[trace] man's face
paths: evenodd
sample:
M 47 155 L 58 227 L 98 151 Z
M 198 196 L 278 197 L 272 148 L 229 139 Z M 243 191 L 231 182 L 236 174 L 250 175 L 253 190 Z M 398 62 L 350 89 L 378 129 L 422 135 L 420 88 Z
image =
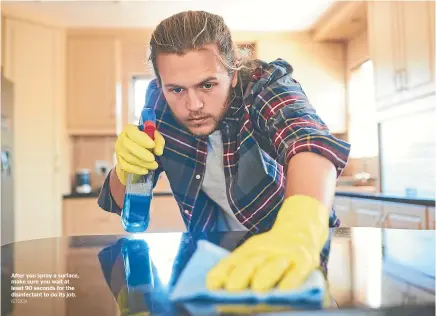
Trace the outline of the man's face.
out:
M 162 88 L 166 100 L 176 119 L 195 135 L 200 136 L 205 136 L 210 134 L 214 131 L 226 112 L 229 106 L 229 92 L 236 84 L 237 80 L 236 71 L 234 76 L 229 76 L 228 71 L 215 55 L 212 51 L 219 54 L 215 45 L 206 45 L 203 50 L 191 51 L 183 55 L 171 54 L 159 54 L 157 57 L 157 66 L 160 75 Z

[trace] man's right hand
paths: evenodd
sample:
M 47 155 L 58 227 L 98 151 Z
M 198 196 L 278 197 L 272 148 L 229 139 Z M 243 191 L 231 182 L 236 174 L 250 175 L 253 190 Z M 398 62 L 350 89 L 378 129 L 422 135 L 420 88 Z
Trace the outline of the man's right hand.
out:
M 154 136 L 154 141 L 145 133 L 139 130 L 138 126 L 133 124 L 128 124 L 124 129 L 117 139 L 115 147 L 117 163 L 115 170 L 118 178 L 123 185 L 126 185 L 128 174 L 141 175 L 147 174 L 150 170 L 154 170 L 158 168 L 158 164 L 155 160 L 155 155 L 160 156 L 163 154 L 165 143 L 163 136 L 156 130 Z

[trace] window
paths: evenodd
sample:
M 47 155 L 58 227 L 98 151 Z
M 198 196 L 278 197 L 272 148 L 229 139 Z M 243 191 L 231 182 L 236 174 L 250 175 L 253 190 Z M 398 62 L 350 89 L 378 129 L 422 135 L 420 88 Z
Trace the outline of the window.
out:
M 349 83 L 349 133 L 349 140 L 351 147 L 350 157 L 355 158 L 365 158 L 378 156 L 378 136 L 374 93 L 373 70 L 372 62 L 368 60 L 352 71 Z
M 145 105 L 145 101 L 146 91 L 148 86 L 152 79 L 152 78 L 145 76 L 134 76 L 132 79 L 132 92 L 131 97 L 132 95 L 129 114 L 129 123 L 138 124 L 142 110 Z

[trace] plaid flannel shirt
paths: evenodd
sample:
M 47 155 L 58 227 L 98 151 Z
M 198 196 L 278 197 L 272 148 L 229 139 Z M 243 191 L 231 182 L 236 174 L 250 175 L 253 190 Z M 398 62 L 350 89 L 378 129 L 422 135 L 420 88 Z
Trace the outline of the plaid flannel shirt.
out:
M 228 201 L 237 219 L 252 233 L 258 233 L 270 229 L 284 200 L 287 161 L 300 152 L 312 152 L 324 156 L 334 164 L 339 176 L 346 165 L 350 149 L 349 144 L 332 136 L 328 128 L 311 105 L 301 86 L 292 76 L 293 67 L 280 58 L 270 63 L 259 61 L 260 65 L 251 74 L 251 78 L 242 83 L 242 87 L 230 105 L 229 109 L 219 126 L 223 139 L 224 155 L 223 159 Z M 155 79 L 150 84 L 147 90 L 145 107 L 155 108 L 158 130 L 164 136 L 166 143 L 163 155 L 156 158 L 159 165 L 156 175 L 164 171 L 168 179 L 188 232 L 215 231 L 218 212 L 224 211 L 200 189 L 206 168 L 207 138 L 194 136 L 183 126 L 176 121 Z M 110 193 L 108 176 L 98 199 L 99 206 L 109 212 L 121 213 L 121 209 L 114 201 Z M 330 227 L 338 227 L 341 223 L 332 209 L 329 223 Z

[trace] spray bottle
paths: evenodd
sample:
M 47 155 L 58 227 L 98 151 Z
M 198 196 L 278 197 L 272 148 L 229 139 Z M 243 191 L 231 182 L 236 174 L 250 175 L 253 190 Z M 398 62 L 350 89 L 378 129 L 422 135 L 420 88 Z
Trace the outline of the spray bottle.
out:
M 148 174 L 144 176 L 140 176 L 129 174 L 127 179 L 125 195 L 121 218 L 122 223 L 125 231 L 131 233 L 144 232 L 148 227 L 150 219 L 150 207 L 152 196 L 154 177 L 154 171 L 150 169 Z M 144 109 L 141 114 L 139 129 L 148 135 L 152 139 L 154 140 L 154 132 L 156 128 L 156 117 L 153 109 L 145 108 Z

